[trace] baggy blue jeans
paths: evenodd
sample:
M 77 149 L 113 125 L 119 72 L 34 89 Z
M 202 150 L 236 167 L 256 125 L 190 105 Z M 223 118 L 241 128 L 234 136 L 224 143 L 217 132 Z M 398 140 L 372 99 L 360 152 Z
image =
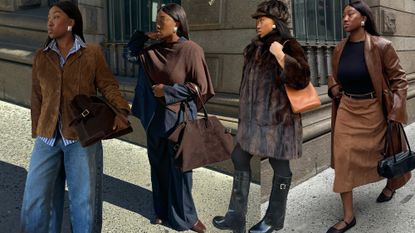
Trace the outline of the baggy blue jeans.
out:
M 85 148 L 78 142 L 65 146 L 59 135 L 53 147 L 46 144 L 38 138 L 36 139 L 31 159 L 24 192 L 21 216 L 21 232 L 28 233 L 57 233 L 61 231 L 64 201 L 65 187 L 65 181 L 66 179 L 68 191 L 71 228 L 73 233 L 86 233 L 101 232 L 102 220 L 102 190 L 103 168 L 103 153 L 101 141 L 95 144 Z

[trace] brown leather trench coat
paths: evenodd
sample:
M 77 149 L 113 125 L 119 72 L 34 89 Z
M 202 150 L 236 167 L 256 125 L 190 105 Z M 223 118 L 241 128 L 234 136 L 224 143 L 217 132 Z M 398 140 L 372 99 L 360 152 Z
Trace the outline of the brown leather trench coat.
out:
M 390 41 L 378 36 L 373 36 L 366 32 L 366 36 L 364 44 L 364 54 L 367 67 L 378 101 L 385 107 L 384 93 L 392 92 L 393 106 L 385 115 L 386 119 L 402 123 L 406 123 L 408 119 L 406 105 L 408 84 L 405 71 L 402 68 L 399 62 L 399 58 Z M 328 83 L 328 94 L 332 99 L 332 120 L 331 125 L 332 135 L 332 141 L 333 143 L 334 128 L 336 120 L 339 98 L 341 98 L 341 85 L 338 81 L 337 77 L 338 67 L 341 55 L 345 45 L 349 38 L 346 38 L 339 42 L 333 51 L 332 64 L 332 69 L 333 73 L 329 76 Z M 389 84 L 389 88 L 381 83 L 383 78 Z M 405 182 L 410 179 L 410 174 L 405 178 Z M 332 150 L 333 148 L 333 144 L 331 144 Z M 331 165 L 333 168 L 333 163 Z
M 49 49 L 44 51 L 43 49 L 38 50 L 35 56 L 32 71 L 32 87 L 31 106 L 32 128 L 32 137 L 41 136 L 51 138 L 56 128 L 59 114 L 61 114 L 62 130 L 63 136 L 68 139 L 78 139 L 77 134 L 69 125 L 73 118 L 70 108 L 70 103 L 77 94 L 96 95 L 98 89 L 106 99 L 118 109 L 129 113 L 130 109 L 127 101 L 122 97 L 118 83 L 106 63 L 101 49 L 98 45 L 88 44 L 86 48 L 82 48 L 68 58 L 63 68 L 60 67 L 59 56 L 53 51 Z

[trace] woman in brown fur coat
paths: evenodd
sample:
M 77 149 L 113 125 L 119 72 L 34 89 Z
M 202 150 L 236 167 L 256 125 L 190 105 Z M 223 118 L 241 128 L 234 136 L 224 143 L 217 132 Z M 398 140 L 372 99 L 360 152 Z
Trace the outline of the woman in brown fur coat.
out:
M 309 69 L 302 47 L 290 34 L 287 24 L 289 15 L 287 6 L 280 0 L 271 0 L 260 3 L 256 12 L 252 17 L 256 20 L 257 37 L 245 48 L 244 55 L 245 59 L 240 91 L 239 123 L 237 137 L 237 144 L 232 154 L 232 159 L 235 169 L 232 193 L 228 211 L 225 216 L 218 216 L 213 219 L 213 224 L 220 229 L 229 229 L 235 232 L 245 232 L 245 221 L 250 180 L 250 160 L 254 154 L 268 159 L 274 171 L 273 184 L 268 208 L 263 219 L 249 230 L 249 232 L 269 232 L 282 229 L 284 222 L 286 202 L 292 175 L 289 164 L 289 160 L 301 157 L 302 148 L 302 130 L 301 115 L 293 113 L 283 84 L 298 89 L 308 86 L 310 74 Z

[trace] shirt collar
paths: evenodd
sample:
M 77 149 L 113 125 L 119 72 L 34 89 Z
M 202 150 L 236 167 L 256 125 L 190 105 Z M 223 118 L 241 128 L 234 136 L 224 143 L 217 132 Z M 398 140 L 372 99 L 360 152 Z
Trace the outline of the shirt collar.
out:
M 78 35 L 74 35 L 75 38 L 73 47 L 71 48 L 75 48 L 75 51 L 79 50 L 81 47 L 83 48 L 87 47 L 85 43 Z M 56 51 L 59 51 L 57 44 L 55 39 L 53 39 L 43 50 L 43 51 L 47 51 L 49 49 Z

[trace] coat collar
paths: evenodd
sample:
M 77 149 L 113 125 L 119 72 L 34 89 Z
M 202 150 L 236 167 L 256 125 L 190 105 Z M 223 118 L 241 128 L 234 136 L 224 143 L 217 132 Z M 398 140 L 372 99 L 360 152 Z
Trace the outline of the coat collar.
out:
M 65 64 L 69 65 L 75 61 L 82 55 L 82 49 L 88 47 L 85 43 L 78 35 L 74 35 L 74 43 L 67 56 L 67 58 L 61 58 L 62 56 L 57 45 L 56 40 L 53 39 L 43 50 L 43 52 L 47 52 L 49 54 L 53 54 L 53 52 L 58 55 L 57 58 L 59 69 L 61 63 L 61 59 L 66 59 Z M 55 57 L 57 56 L 49 55 L 48 54 L 48 58 L 52 60 L 50 61 L 55 64 Z

